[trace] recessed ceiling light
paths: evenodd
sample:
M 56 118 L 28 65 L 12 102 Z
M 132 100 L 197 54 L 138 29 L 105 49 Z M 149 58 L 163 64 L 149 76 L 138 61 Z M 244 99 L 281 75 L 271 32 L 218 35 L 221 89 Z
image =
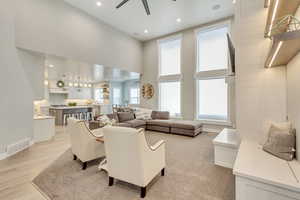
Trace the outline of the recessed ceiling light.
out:
M 182 21 L 181 18 L 177 18 L 176 21 L 179 23 Z
M 146 28 L 144 31 L 145 34 L 149 33 L 149 32 Z
M 55 66 L 53 64 L 49 64 L 49 67 L 52 68 Z
M 99 0 L 96 4 L 98 7 L 102 6 L 102 4 Z
M 236 0 L 232 0 L 232 3 L 235 4 L 236 4 Z

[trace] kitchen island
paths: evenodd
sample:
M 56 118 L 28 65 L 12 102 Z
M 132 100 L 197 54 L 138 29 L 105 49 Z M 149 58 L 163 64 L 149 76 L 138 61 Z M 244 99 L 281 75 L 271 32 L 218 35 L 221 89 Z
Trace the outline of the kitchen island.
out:
M 67 118 L 74 117 L 79 119 L 88 120 L 92 120 L 94 107 L 96 107 L 93 105 L 90 105 L 86 106 L 51 106 L 49 110 L 50 115 L 55 117 L 55 125 L 61 125 L 59 126 L 66 125 L 67 123 Z

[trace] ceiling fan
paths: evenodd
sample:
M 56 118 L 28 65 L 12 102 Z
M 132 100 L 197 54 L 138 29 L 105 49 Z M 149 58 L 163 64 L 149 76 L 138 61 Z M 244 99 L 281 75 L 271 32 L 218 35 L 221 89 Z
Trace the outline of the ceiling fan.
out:
M 144 6 L 145 10 L 148 16 L 149 14 L 150 16 L 150 11 L 148 3 L 148 0 L 141 0 Z M 120 4 L 116 6 L 117 9 L 121 7 L 130 0 L 123 0 Z M 177 0 L 173 0 L 171 1 L 175 1 Z

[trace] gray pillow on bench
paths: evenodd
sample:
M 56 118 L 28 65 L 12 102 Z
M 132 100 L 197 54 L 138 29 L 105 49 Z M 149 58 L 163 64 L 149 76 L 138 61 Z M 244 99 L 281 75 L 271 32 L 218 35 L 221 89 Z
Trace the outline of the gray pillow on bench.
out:
M 279 129 L 272 125 L 270 128 L 269 133 L 269 137 L 267 141 L 263 146 L 263 150 L 279 158 L 289 161 L 293 160 L 295 155 L 296 139 L 296 129 L 286 130 Z

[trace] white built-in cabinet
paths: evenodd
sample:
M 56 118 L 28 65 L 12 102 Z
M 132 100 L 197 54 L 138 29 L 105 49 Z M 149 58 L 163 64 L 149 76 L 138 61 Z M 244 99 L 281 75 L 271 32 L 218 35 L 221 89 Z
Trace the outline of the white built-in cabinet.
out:
M 299 162 L 295 160 L 290 162 L 280 159 L 262 150 L 262 146 L 257 143 L 250 141 L 242 141 L 238 153 L 234 166 L 233 172 L 235 176 L 236 193 L 235 200 L 300 200 L 300 166 Z
M 79 89 L 75 88 L 69 88 L 68 99 L 92 99 L 92 89 L 90 88 L 83 88 Z

